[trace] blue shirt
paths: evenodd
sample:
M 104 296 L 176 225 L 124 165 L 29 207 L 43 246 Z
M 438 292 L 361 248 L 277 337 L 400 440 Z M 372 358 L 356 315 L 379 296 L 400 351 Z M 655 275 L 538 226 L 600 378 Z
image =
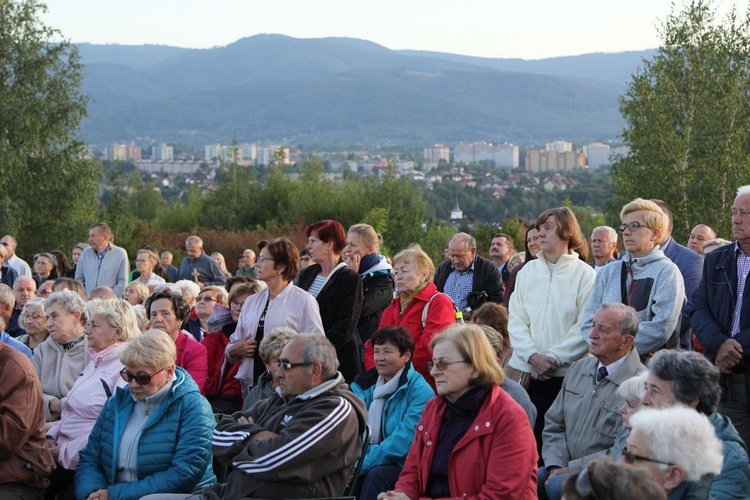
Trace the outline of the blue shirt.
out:
M 33 359 L 32 357 L 33 355 L 31 349 L 24 344 L 13 338 L 6 332 L 2 331 L 0 334 L 0 341 L 16 349 L 29 357 L 29 359 Z

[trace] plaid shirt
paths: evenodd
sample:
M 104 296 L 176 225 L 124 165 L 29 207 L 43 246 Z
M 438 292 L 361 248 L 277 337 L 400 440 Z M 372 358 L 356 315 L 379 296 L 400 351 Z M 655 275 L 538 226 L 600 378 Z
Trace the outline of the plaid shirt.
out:
M 735 243 L 735 256 L 737 260 L 737 276 L 738 280 L 737 289 L 737 300 L 735 306 L 733 318 L 731 336 L 734 337 L 740 332 L 740 326 L 741 312 L 743 301 L 744 290 L 748 274 L 750 271 L 750 256 L 741 251 L 738 243 Z
M 473 260 L 471 267 L 464 272 L 460 272 L 455 269 L 450 273 L 444 286 L 444 292 L 451 297 L 454 303 L 460 310 L 465 312 L 467 307 L 467 297 L 473 288 L 474 262 Z

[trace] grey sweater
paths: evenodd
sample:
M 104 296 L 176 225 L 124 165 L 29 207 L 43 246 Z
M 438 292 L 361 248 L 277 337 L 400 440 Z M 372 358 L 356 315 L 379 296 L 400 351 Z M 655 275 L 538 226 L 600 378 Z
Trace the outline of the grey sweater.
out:
M 76 269 L 75 279 L 83 284 L 86 296 L 95 288 L 104 286 L 112 288 L 117 297 L 122 297 L 130 270 L 127 252 L 123 248 L 112 245 L 112 249 L 106 253 L 100 265 L 95 251 L 91 247 L 85 248 L 80 257 Z
M 623 262 L 629 265 L 632 272 L 627 274 L 626 289 L 630 297 L 630 304 L 636 311 L 640 323 L 635 345 L 641 357 L 660 349 L 669 339 L 679 322 L 682 308 L 686 300 L 682 275 L 677 267 L 657 246 L 644 257 L 635 259 L 627 255 L 624 260 L 609 263 L 598 273 L 584 310 L 581 333 L 586 341 L 590 344 L 589 335 L 592 329 L 594 315 L 603 302 L 622 302 L 621 283 L 621 274 Z

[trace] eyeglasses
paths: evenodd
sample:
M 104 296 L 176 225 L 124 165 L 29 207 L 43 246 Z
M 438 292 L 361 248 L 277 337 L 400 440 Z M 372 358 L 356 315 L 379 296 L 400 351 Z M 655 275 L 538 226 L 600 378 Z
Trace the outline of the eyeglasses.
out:
M 50 289 L 41 289 L 37 291 L 37 295 L 41 297 L 47 297 L 53 293 L 54 292 Z
M 120 375 L 123 380 L 129 383 L 135 380 L 141 386 L 149 384 L 152 378 L 152 377 L 165 370 L 163 367 L 162 369 L 149 375 L 150 374 L 134 374 L 130 372 L 126 369 L 121 370 Z
M 196 302 L 212 302 L 218 300 L 214 298 L 209 296 L 199 296 L 196 300 Z
M 32 319 L 36 321 L 42 319 L 46 319 L 46 315 L 40 314 L 27 314 L 26 317 Z
M 637 461 L 644 461 L 663 465 L 672 466 L 675 464 L 663 461 L 644 456 L 635 454 L 629 451 L 627 447 L 624 447 L 623 452 L 623 456 L 625 463 L 632 464 Z
M 263 263 L 267 261 L 273 261 L 273 258 L 262 256 L 257 259 L 258 264 L 259 263 Z
M 631 231 L 636 231 L 641 227 L 649 228 L 650 230 L 650 226 L 636 222 L 630 222 L 632 223 L 624 224 L 626 223 L 621 224 L 618 228 L 619 232 L 623 233 L 624 232 L 628 229 Z
M 308 366 L 313 364 L 313 362 L 302 362 L 294 363 L 287 361 L 277 360 L 276 365 L 278 369 L 282 369 L 284 371 L 288 371 L 296 367 L 304 366 Z
M 447 361 L 442 359 L 438 359 L 427 363 L 428 371 L 432 371 L 433 368 L 437 368 L 440 371 L 445 371 L 449 365 L 460 363 L 469 363 L 466 361 L 461 360 L 457 361 Z

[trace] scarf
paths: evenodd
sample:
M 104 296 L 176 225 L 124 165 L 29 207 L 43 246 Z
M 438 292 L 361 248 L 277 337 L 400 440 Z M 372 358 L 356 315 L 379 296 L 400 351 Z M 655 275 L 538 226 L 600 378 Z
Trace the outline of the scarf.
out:
M 376 444 L 380 442 L 382 438 L 381 433 L 381 425 L 382 417 L 386 400 L 398 389 L 400 377 L 403 371 L 403 368 L 386 383 L 383 377 L 379 376 L 374 389 L 373 395 L 373 399 L 367 410 L 368 420 L 368 424 L 372 432 L 370 440 L 370 444 Z
M 402 295 L 400 303 L 400 312 L 402 315 L 408 305 L 415 296 L 425 289 L 430 282 L 426 281 L 418 286 L 414 292 L 410 295 Z

